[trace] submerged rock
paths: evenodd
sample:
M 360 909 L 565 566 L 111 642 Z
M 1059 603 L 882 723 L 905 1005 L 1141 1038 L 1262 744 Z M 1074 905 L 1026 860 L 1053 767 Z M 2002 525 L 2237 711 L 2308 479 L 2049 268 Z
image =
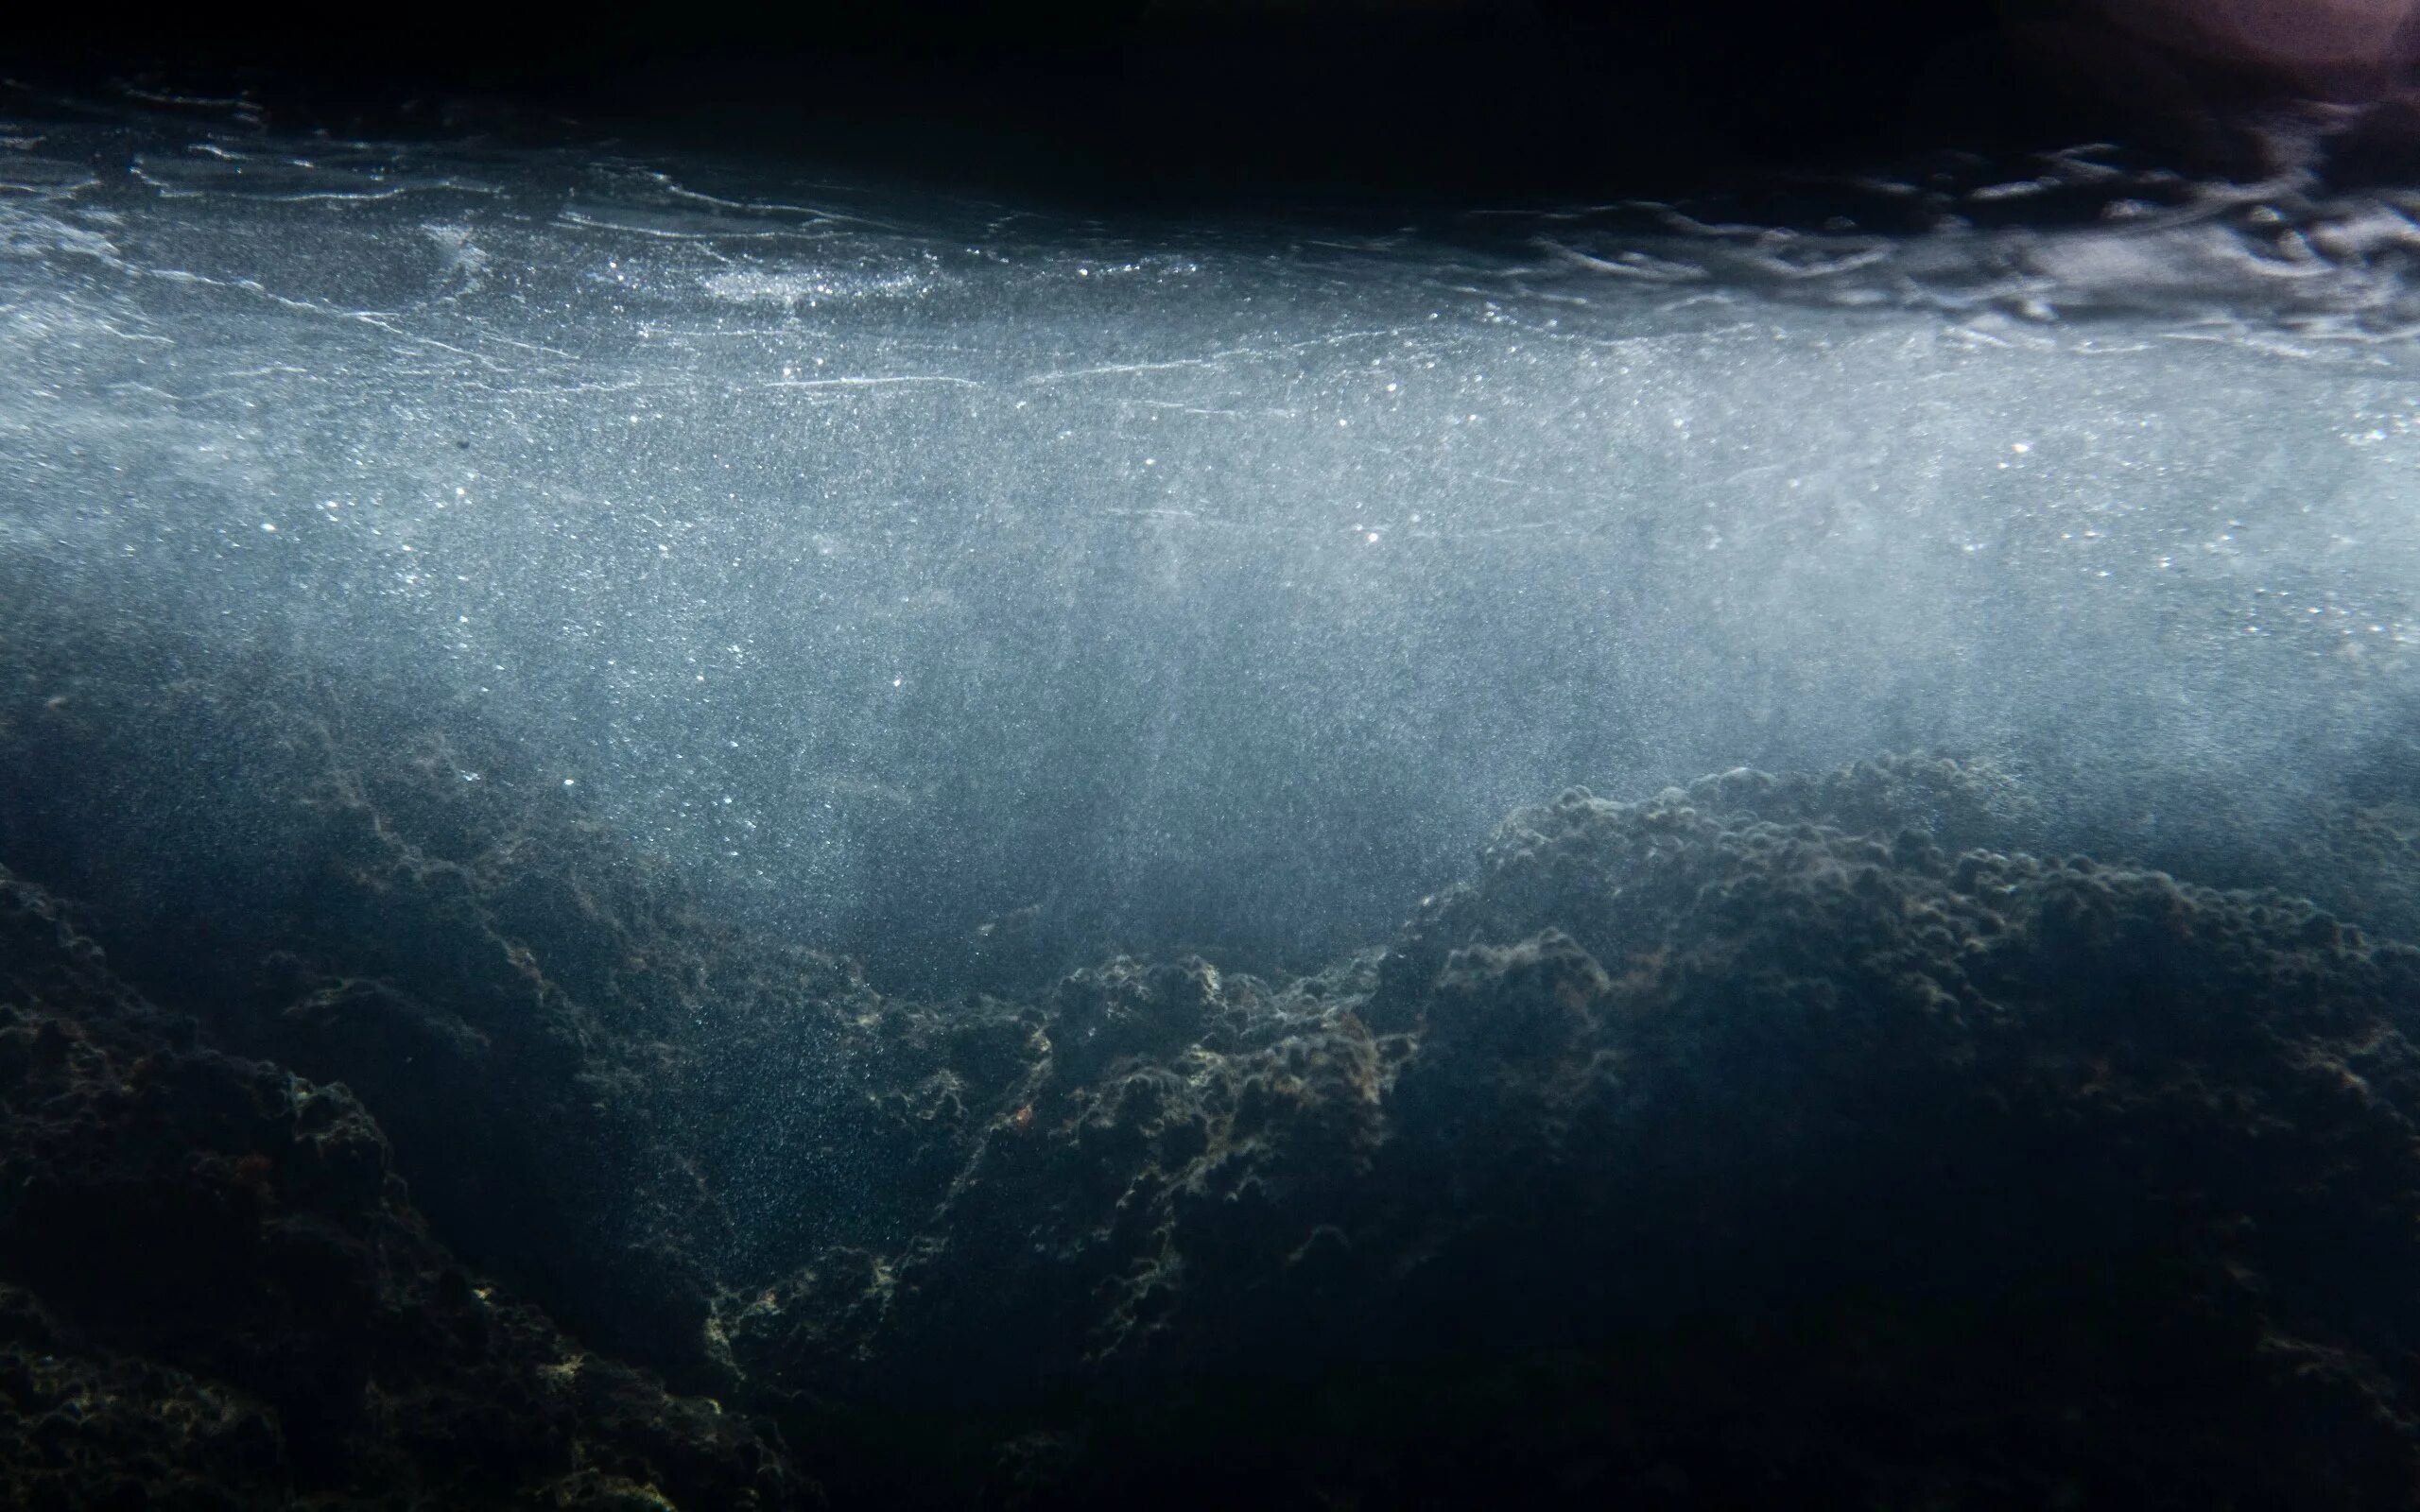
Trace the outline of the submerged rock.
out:
M 1006 970 L 947 1001 L 890 993 L 851 963 L 717 922 L 526 770 L 509 742 L 360 710 L 268 667 L 172 683 L 89 677 L 62 703 L 18 699 L 0 736 L 28 783 L 0 809 L 0 845 L 85 911 L 9 878 L 0 1036 L 0 1472 L 26 1503 L 377 1504 L 377 1496 L 696 1507 L 844 1505 L 1384 1504 L 2408 1506 L 2420 1482 L 2420 954 L 2285 892 L 2208 889 L 2152 867 L 2293 886 L 2392 936 L 2420 887 L 2399 818 L 2411 791 L 2382 778 L 2263 862 L 2196 849 L 2223 823 L 2108 833 L 2100 859 L 2061 858 L 2090 827 L 2039 785 L 1979 762 L 1903 755 L 1814 776 L 1727 772 L 1634 804 L 1574 791 L 1506 820 L 1467 881 L 1424 899 L 1388 945 L 1279 981 L 1184 959 L 1113 959 L 1038 987 Z M 180 757 L 122 735 L 138 714 L 249 760 L 218 808 L 164 803 Z
M 1574 794 L 1507 821 L 1474 881 L 1430 900 L 1358 988 L 1315 995 L 1226 981 L 1206 1017 L 1237 1025 L 1219 1048 L 1127 1043 L 1029 1070 L 925 1228 L 888 1259 L 775 1291 L 730 1320 L 735 1356 L 752 1378 L 868 1402 L 912 1420 L 988 1421 L 996 1436 L 925 1488 L 938 1500 L 1011 1482 L 1035 1505 L 1167 1496 L 1313 1505 L 1345 1495 L 1438 1505 L 1485 1496 L 1654 1504 L 2404 1506 L 2420 1473 L 2411 1366 L 2420 1336 L 2409 1279 L 2420 1258 L 2420 1063 L 2408 1038 L 2420 1004 L 2420 950 L 2373 941 L 2305 903 L 2118 869 L 1706 812 L 1682 793 L 1629 806 Z M 1072 983 L 1044 1020 L 1046 1036 L 1098 1023 L 1099 983 Z
M 192 1022 L 156 1009 L 112 975 L 106 956 L 42 890 L 0 870 L 0 1502 L 26 1508 L 109 1506 L 804 1506 L 821 1502 L 767 1427 L 707 1400 L 672 1396 L 639 1370 L 582 1350 L 536 1312 L 465 1270 L 427 1231 L 393 1170 L 384 1134 L 351 1091 L 209 1048 Z

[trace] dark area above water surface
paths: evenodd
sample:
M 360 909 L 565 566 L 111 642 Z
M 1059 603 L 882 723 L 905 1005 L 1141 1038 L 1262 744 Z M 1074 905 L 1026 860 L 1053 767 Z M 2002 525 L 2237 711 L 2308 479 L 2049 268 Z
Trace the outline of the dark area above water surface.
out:
M 1835 0 L 1788 7 L 1587 3 L 1583 0 L 1090 0 L 1050 7 L 932 3 L 854 12 L 705 7 L 621 25 L 542 7 L 423 28 L 366 16 L 199 14 L 129 32 L 78 12 L 52 9 L 0 40 L 0 73 L 47 88 L 130 83 L 173 110 L 174 97 L 243 94 L 285 129 L 320 128 L 340 135 L 487 132 L 544 138 L 567 120 L 658 147 L 682 146 L 1106 203 L 1218 204 L 1295 198 L 1392 204 L 1675 193 L 1717 175 L 1951 147 L 2010 153 L 2112 136 L 2153 146 L 2189 169 L 2256 177 L 2274 164 L 2265 127 L 2317 101 L 2353 172 L 2409 161 L 2412 46 L 2377 4 L 2339 6 L 2318 26 L 2275 8 L 2209 13 L 2164 0 Z

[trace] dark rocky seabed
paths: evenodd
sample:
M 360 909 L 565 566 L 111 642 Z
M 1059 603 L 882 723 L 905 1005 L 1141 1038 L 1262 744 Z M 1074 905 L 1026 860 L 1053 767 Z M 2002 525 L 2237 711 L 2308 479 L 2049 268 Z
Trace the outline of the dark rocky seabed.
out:
M 1463 883 L 1416 901 L 1394 938 L 1307 975 L 1268 980 L 1193 958 L 1106 961 L 1061 976 L 992 934 L 977 985 L 943 1002 L 886 993 L 852 964 L 721 924 L 458 708 L 202 653 L 166 631 L 109 655 L 20 613 L 0 665 L 0 1503 L 26 1507 L 1363 1506 L 2410 1507 L 2420 1492 L 2420 744 L 2389 741 L 2294 844 L 2233 854 L 2223 797 L 2157 836 L 2063 833 L 2043 795 L 1987 762 L 1910 753 L 1804 777 L 1735 771 L 1626 803 L 1574 790 L 1506 818 Z

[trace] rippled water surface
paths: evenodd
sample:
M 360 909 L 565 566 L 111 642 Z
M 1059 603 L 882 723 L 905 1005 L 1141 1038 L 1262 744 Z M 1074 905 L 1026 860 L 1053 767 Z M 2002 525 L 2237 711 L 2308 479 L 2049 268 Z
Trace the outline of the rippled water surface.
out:
M 740 909 L 910 965 L 1013 909 L 1041 907 L 1076 935 L 1284 956 L 1371 936 L 1509 807 L 1578 781 L 1625 795 L 1734 764 L 1801 767 L 1929 745 L 2066 777 L 2082 824 L 2159 825 L 2161 809 L 2236 794 L 2247 834 L 2367 770 L 2413 716 L 2420 601 L 2417 195 L 2190 182 L 2093 147 L 2014 165 L 1950 160 L 1686 205 L 1631 203 L 1443 216 L 1396 229 L 1333 217 L 1108 222 L 777 169 L 566 147 L 411 146 L 275 137 L 231 106 L 0 124 L 0 562 L 69 606 L 96 657 L 129 626 L 164 624 L 460 706 L 525 745 L 547 784 Z

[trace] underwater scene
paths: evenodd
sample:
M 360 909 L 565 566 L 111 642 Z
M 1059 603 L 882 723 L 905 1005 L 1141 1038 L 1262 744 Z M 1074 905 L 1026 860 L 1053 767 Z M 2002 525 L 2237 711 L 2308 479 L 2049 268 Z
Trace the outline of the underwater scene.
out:
M 1123 212 L 605 138 L 357 137 L 283 123 L 235 95 L 10 94 L 0 128 L 0 1504 L 29 1508 L 1468 1507 L 2396 1508 L 2420 1496 L 2420 189 L 2342 182 L 2285 154 L 2236 176 L 2105 141 L 2022 155 L 1927 152 L 1669 197 L 1296 213 Z

